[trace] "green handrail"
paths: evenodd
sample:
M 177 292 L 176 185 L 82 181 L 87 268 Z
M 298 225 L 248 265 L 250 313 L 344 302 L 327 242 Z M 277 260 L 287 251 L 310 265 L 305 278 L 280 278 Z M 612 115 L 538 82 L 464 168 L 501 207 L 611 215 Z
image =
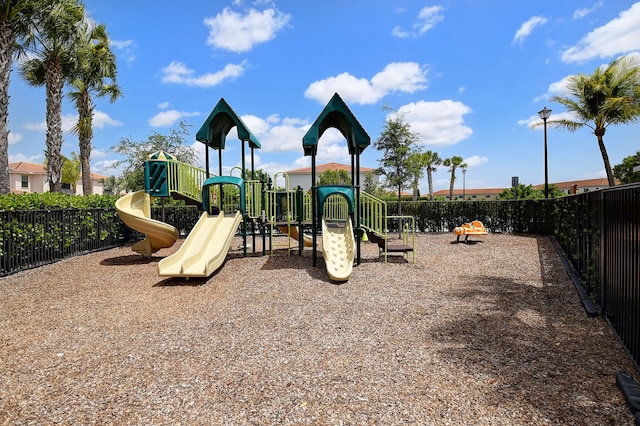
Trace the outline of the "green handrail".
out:
M 168 184 L 170 193 L 177 193 L 183 195 L 199 202 L 202 202 L 202 187 L 205 180 L 214 175 L 207 176 L 206 171 L 192 165 L 173 160 L 174 161 L 167 161 L 168 169 Z

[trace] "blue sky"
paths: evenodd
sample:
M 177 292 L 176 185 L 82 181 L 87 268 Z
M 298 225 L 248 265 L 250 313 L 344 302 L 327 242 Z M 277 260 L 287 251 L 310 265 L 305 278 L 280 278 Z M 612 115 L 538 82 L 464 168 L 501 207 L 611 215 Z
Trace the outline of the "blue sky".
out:
M 381 109 L 385 104 L 402 113 L 424 148 L 438 152 L 443 159 L 461 155 L 469 165 L 466 175 L 466 188 L 508 188 L 514 175 L 524 184 L 544 183 L 543 129 L 530 126 L 539 120 L 537 112 L 545 106 L 553 110 L 551 119 L 561 117 L 562 107 L 549 101 L 550 96 L 563 93 L 567 76 L 578 73 L 588 73 L 621 55 L 640 53 L 640 2 L 617 0 L 555 1 L 451 0 L 443 3 L 406 0 L 243 1 L 159 1 L 85 0 L 89 18 L 106 25 L 118 59 L 119 81 L 125 96 L 112 104 L 97 98 L 91 172 L 117 176 L 118 171 L 107 167 L 119 158 L 109 149 L 121 139 L 145 140 L 153 131 L 166 135 L 182 119 L 191 125 L 191 140 L 201 153 L 203 145 L 195 141 L 195 133 L 222 96 L 261 141 L 262 149 L 256 151 L 256 166 L 272 173 L 310 166 L 310 157 L 304 157 L 301 138 L 334 93 L 338 92 L 371 137 L 372 144 L 361 156 L 362 166 L 377 167 L 381 153 L 372 146 L 381 133 L 388 112 Z M 13 71 L 10 90 L 10 161 L 43 162 L 45 145 L 45 89 L 26 86 L 18 72 Z M 574 133 L 548 128 L 549 181 L 556 182 L 604 177 L 604 168 L 595 137 L 587 127 Z M 605 139 L 612 166 L 640 149 L 639 124 L 608 128 Z M 318 162 L 350 162 L 345 142 L 333 128 L 325 133 L 318 145 Z M 226 168 L 240 164 L 240 147 L 233 128 L 222 156 Z M 449 172 L 441 166 L 434 175 L 435 190 L 448 188 Z M 70 103 L 65 101 L 63 127 L 70 130 L 77 115 Z M 77 136 L 65 132 L 63 155 L 77 150 Z M 422 194 L 427 192 L 426 176 L 420 186 Z M 458 177 L 455 188 L 462 188 L 462 179 Z

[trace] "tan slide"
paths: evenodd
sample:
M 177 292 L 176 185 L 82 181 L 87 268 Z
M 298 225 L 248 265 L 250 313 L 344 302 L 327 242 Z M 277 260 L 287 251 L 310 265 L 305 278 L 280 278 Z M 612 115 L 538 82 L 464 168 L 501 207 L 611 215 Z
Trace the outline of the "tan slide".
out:
M 347 281 L 350 277 L 353 267 L 353 263 L 355 256 L 355 240 L 352 227 L 351 220 L 344 222 L 327 222 L 323 217 L 322 224 L 323 255 L 326 265 L 328 274 L 331 280 L 339 282 Z
M 295 224 L 286 224 L 282 225 L 278 224 L 277 227 L 278 231 L 284 234 L 288 235 L 295 240 L 300 241 L 300 238 L 298 230 L 298 226 Z M 311 235 L 305 234 L 303 232 L 303 243 L 304 247 L 313 247 L 313 240 Z
M 159 276 L 180 277 L 208 277 L 221 266 L 225 259 L 234 236 L 238 227 L 242 220 L 242 213 L 238 210 L 235 215 L 226 217 L 223 211 L 217 216 L 204 212 L 186 239 L 176 253 L 161 260 L 158 265 Z
M 173 226 L 157 220 L 151 219 L 150 195 L 143 190 L 132 193 L 128 194 L 121 197 L 116 201 L 115 206 L 117 212 L 122 221 L 129 227 L 134 230 L 145 234 L 147 238 L 138 242 L 132 246 L 132 250 L 148 257 L 153 253 L 163 248 L 171 247 L 176 241 L 180 232 Z

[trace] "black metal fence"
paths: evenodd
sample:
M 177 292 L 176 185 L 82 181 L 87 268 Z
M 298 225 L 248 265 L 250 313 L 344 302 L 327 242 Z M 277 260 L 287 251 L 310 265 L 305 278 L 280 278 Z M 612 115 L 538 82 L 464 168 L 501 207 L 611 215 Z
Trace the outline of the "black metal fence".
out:
M 111 248 L 134 241 L 143 236 L 124 225 L 114 209 L 58 209 L 56 210 L 0 211 L 0 276 L 4 276 L 80 254 Z M 179 207 L 152 208 L 152 217 L 175 226 L 183 236 L 189 232 L 198 220 L 199 212 L 194 206 Z
M 631 185 L 621 188 L 614 188 L 601 191 L 601 209 L 599 243 L 599 261 L 596 265 L 600 282 L 600 305 L 602 313 L 612 326 L 637 366 L 640 356 L 640 185 Z
M 550 200 L 427 202 L 403 202 L 401 214 L 415 216 L 418 232 L 451 232 L 455 226 L 474 220 L 481 220 L 491 232 L 515 232 L 555 236 L 591 297 L 600 307 L 602 313 L 612 326 L 636 363 L 640 358 L 640 183 Z M 91 209 L 85 210 L 0 211 L 0 276 L 6 275 L 78 254 L 112 247 L 130 242 L 143 236 L 123 225 L 114 209 Z M 152 217 L 177 227 L 182 236 L 186 236 L 199 218 L 200 212 L 193 206 L 182 207 L 152 208 Z M 397 203 L 388 203 L 388 214 L 398 214 Z

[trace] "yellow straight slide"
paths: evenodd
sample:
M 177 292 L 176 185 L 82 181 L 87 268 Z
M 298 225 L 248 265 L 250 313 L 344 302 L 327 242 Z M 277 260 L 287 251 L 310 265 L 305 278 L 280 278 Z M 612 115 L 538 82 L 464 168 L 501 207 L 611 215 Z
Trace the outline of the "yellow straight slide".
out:
M 226 217 L 223 211 L 217 216 L 204 212 L 186 239 L 176 253 L 161 260 L 158 265 L 159 276 L 182 277 L 208 277 L 221 266 L 225 259 L 234 236 L 242 218 L 241 212 L 237 211 L 235 215 Z
M 157 251 L 163 248 L 171 247 L 176 241 L 180 232 L 173 226 L 157 220 L 151 219 L 150 195 L 143 190 L 128 194 L 121 197 L 116 201 L 115 206 L 117 212 L 122 221 L 129 227 L 146 235 L 145 239 L 136 243 L 132 247 L 133 250 L 143 255 L 148 256 Z
M 341 282 L 348 280 L 352 272 L 355 255 L 355 240 L 352 227 L 351 220 L 346 220 L 346 222 L 327 222 L 323 217 L 322 222 L 323 255 L 326 265 L 328 274 L 331 280 Z

